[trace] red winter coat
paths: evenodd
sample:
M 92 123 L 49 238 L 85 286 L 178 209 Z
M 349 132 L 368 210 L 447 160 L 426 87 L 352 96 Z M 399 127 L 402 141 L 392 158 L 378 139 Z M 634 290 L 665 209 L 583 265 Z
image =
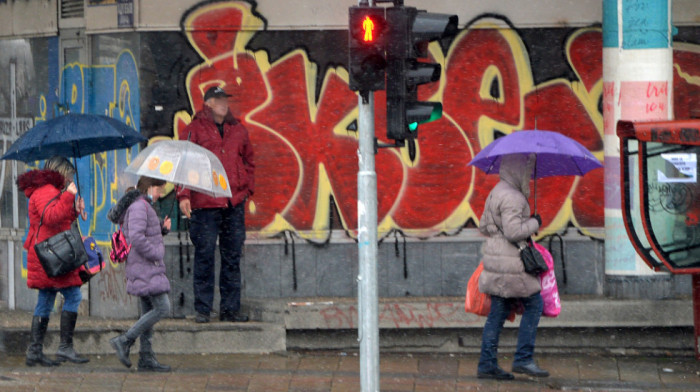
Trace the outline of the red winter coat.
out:
M 27 237 L 24 243 L 24 247 L 27 251 L 27 287 L 34 289 L 62 288 L 83 285 L 77 269 L 67 274 L 52 278 L 47 276 L 34 250 L 35 244 L 63 231 L 70 229 L 71 223 L 78 217 L 74 205 L 74 195 L 69 192 L 64 192 L 58 197 L 46 208 L 37 239 L 36 233 L 43 211 L 49 202 L 64 189 L 65 179 L 60 173 L 48 170 L 33 170 L 18 176 L 17 183 L 19 188 L 29 199 L 28 207 L 29 227 Z
M 224 134 L 222 138 L 214 121 L 211 109 L 205 106 L 202 111 L 198 112 L 191 123 L 179 133 L 179 140 L 188 140 L 213 152 L 221 160 L 227 175 L 232 195 L 230 199 L 223 197 L 215 198 L 208 195 L 187 189 L 180 190 L 177 195 L 178 200 L 190 199 L 192 209 L 228 207 L 228 201 L 235 206 L 254 193 L 254 156 L 247 129 L 229 113 L 224 120 Z

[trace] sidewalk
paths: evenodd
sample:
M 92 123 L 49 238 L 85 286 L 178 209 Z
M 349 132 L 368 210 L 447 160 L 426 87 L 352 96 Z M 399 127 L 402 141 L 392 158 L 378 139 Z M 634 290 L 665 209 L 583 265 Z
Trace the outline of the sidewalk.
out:
M 0 359 L 0 390 L 4 392 L 33 391 L 243 391 L 283 392 L 288 391 L 330 391 L 335 392 L 360 391 L 359 357 L 356 353 L 336 352 L 309 352 L 303 353 L 269 354 L 159 355 L 160 362 L 173 366 L 173 372 L 164 374 L 142 373 L 124 368 L 113 355 L 90 356 L 91 362 L 85 365 L 65 364 L 55 368 L 25 367 L 23 356 L 14 355 Z M 533 379 L 518 374 L 513 381 L 478 380 L 475 375 L 478 356 L 473 354 L 382 354 L 380 361 L 380 382 L 382 391 L 550 391 L 554 390 L 577 391 L 696 391 L 700 389 L 700 362 L 691 357 L 619 357 L 588 355 L 537 355 L 538 364 L 551 372 L 551 378 Z M 503 355 L 499 363 L 505 369 L 510 369 L 512 358 Z M 132 352 L 132 361 L 136 362 L 137 355 Z

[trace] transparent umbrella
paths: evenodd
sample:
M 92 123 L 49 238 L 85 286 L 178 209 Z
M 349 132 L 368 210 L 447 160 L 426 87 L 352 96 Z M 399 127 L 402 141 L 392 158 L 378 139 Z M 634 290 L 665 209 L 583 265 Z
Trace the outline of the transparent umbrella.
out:
M 227 176 L 220 160 L 210 151 L 198 145 L 188 141 L 160 141 L 152 144 L 139 153 L 125 170 L 127 173 L 161 179 L 215 197 L 232 197 Z

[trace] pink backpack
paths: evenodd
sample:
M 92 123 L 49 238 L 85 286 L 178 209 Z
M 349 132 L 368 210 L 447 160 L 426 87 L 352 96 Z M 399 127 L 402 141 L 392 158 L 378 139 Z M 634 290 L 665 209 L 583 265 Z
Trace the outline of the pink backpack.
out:
M 561 305 L 554 268 L 554 262 L 551 253 L 543 246 L 533 241 L 534 246 L 542 255 L 549 269 L 549 270 L 540 275 L 540 280 L 542 289 L 541 294 L 544 304 L 543 315 L 547 317 L 557 317 L 561 311 Z
M 126 261 L 132 245 L 128 243 L 122 230 L 121 225 L 118 230 L 113 233 L 111 239 L 112 250 L 111 250 L 109 255 L 110 259 L 113 263 L 121 263 Z

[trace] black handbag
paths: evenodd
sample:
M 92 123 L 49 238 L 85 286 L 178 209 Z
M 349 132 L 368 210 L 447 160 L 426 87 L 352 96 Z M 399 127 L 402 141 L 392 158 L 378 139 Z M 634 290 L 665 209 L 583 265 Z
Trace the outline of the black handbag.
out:
M 549 270 L 549 269 L 543 257 L 539 251 L 533 247 L 529 240 L 526 244 L 519 247 L 520 255 L 521 260 L 523 264 L 525 272 L 531 275 L 538 276 L 545 272 Z
M 77 219 L 71 225 L 70 229 L 59 233 L 41 242 L 35 244 L 34 248 L 38 258 L 48 277 L 55 277 L 63 275 L 76 269 L 88 262 L 88 256 L 85 249 L 79 229 Z M 48 202 L 42 214 L 35 238 L 38 239 L 38 235 L 42 224 L 45 211 L 49 204 L 59 196 L 57 196 Z

